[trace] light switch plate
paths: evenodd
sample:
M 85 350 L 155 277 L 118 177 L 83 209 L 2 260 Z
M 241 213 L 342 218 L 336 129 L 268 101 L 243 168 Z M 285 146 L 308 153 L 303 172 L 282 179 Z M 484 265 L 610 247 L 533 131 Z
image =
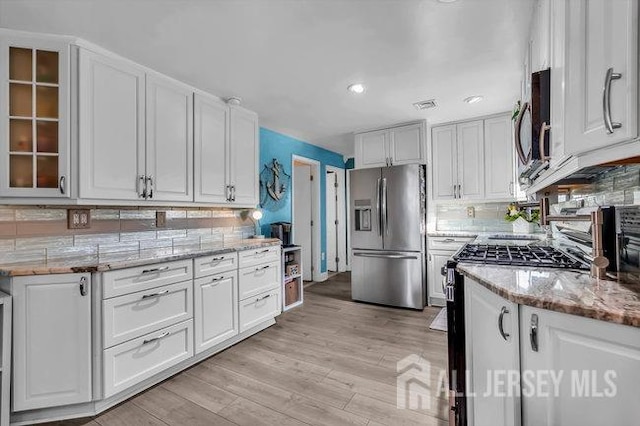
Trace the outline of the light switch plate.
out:
M 68 224 L 68 229 L 87 229 L 91 228 L 91 216 L 90 209 L 69 209 L 67 214 Z
M 165 228 L 166 226 L 166 212 L 164 211 L 156 211 L 156 228 Z
M 475 216 L 475 208 L 472 206 L 468 207 L 467 208 L 467 217 L 472 218 L 476 217 Z

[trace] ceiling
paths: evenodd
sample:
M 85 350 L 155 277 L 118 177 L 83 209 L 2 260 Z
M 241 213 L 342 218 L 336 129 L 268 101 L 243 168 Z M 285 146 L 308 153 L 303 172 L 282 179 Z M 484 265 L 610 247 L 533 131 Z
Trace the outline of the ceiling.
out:
M 441 3 L 436 0 L 0 0 L 0 27 L 79 36 L 133 60 L 221 97 L 239 96 L 246 107 L 257 112 L 263 126 L 347 155 L 353 154 L 353 131 L 425 118 L 431 124 L 510 110 L 519 95 L 523 59 L 533 0 L 459 0 L 453 3 Z M 436 98 L 438 108 L 426 111 L 416 111 L 413 102 Z M 352 82 L 364 82 L 368 90 L 360 96 L 345 89 Z M 461 100 L 475 94 L 484 95 L 484 102 L 467 104 Z

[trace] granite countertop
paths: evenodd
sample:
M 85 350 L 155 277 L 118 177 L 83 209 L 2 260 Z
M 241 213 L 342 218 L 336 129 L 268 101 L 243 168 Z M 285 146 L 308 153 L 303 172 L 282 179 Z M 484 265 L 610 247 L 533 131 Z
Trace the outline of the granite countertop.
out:
M 426 236 L 435 237 L 462 237 L 475 238 L 482 232 L 474 231 L 429 231 Z
M 474 280 L 498 295 L 515 303 L 636 327 L 640 327 L 640 281 L 637 277 L 623 276 L 621 281 L 609 280 L 600 280 L 590 277 L 589 273 L 554 269 L 469 264 L 459 263 L 457 269 L 462 274 Z
M 473 238 L 487 238 L 491 236 L 497 236 L 504 237 L 505 240 L 522 237 L 529 238 L 532 240 L 542 239 L 546 238 L 544 233 L 525 234 L 515 234 L 511 232 L 499 231 L 477 231 L 451 230 L 449 231 L 428 231 L 426 236 L 435 237 L 450 237 Z M 493 243 L 502 243 L 504 240 L 497 240 Z
M 37 262 L 29 262 L 0 265 L 0 276 L 20 276 L 75 273 L 100 272 L 172 261 L 259 248 L 280 245 L 281 241 L 277 239 L 245 239 L 229 243 L 179 247 L 119 252 L 96 256 L 73 257 Z

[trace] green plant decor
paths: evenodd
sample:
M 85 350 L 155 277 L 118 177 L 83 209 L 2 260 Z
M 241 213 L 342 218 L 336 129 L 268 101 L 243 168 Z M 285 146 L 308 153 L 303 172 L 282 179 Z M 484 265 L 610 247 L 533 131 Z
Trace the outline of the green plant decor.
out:
M 539 210 L 534 209 L 530 210 L 520 208 L 517 204 L 508 204 L 507 211 L 504 218 L 508 222 L 513 222 L 520 218 L 525 220 L 530 223 L 539 223 L 540 217 Z

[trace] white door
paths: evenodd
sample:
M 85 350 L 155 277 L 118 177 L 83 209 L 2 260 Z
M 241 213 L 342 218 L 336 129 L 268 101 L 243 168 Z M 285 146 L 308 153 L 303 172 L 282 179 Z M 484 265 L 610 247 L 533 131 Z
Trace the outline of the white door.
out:
M 229 165 L 230 173 L 229 183 L 232 187 L 232 197 L 234 203 L 247 206 L 254 206 L 258 204 L 259 192 L 259 131 L 258 116 L 253 112 L 237 107 L 231 106 L 230 111 Z
M 515 174 L 514 170 L 515 162 L 512 120 L 509 114 L 501 117 L 493 118 L 485 120 L 484 125 L 485 161 L 484 160 L 485 182 L 485 198 L 493 200 L 505 199 L 508 200 L 513 199 L 515 195 Z
M 0 174 L 0 195 L 9 196 L 54 197 L 69 197 L 70 175 L 69 147 L 70 97 L 69 45 L 47 37 L 26 36 L 22 37 L 3 37 L 0 41 L 0 114 L 0 147 L 2 170 Z
M 418 163 L 425 163 L 425 153 L 423 135 L 423 125 L 420 123 L 410 125 L 391 129 L 389 132 L 390 162 L 393 165 L 398 165 Z
M 337 201 L 337 174 L 334 172 L 326 172 L 326 238 L 327 260 L 327 267 L 328 271 L 334 272 L 338 271 L 338 263 L 336 260 L 338 256 L 337 247 Z
M 484 141 L 483 120 L 462 123 L 457 125 L 457 144 L 458 148 L 457 152 L 458 162 L 457 170 L 458 174 L 458 197 L 464 199 L 484 199 L 484 180 L 485 176 L 484 167 Z
M 432 141 L 431 139 L 432 151 L 431 166 L 432 172 L 433 198 L 436 200 L 448 200 L 456 198 L 457 191 L 456 187 L 457 183 L 457 152 L 456 125 L 450 125 L 448 126 L 434 127 L 432 130 Z
M 446 252 L 436 251 L 429 250 L 428 259 L 427 281 L 428 297 L 428 301 L 430 305 L 445 306 L 445 295 L 442 287 L 443 277 L 441 274 L 441 269 L 446 263 L 455 253 L 455 251 Z
M 238 334 L 238 316 L 237 271 L 233 270 L 225 273 L 201 278 L 194 280 L 195 308 L 194 316 L 195 322 L 195 353 L 199 353 L 220 343 Z
M 388 166 L 389 156 L 389 134 L 388 130 L 383 130 L 358 134 L 355 136 L 355 168 L 381 167 Z
M 14 308 L 13 317 L 13 411 L 19 411 L 87 402 L 92 399 L 91 342 L 91 274 L 63 274 L 14 278 L 12 283 Z
M 568 56 L 567 62 L 566 123 L 565 154 L 569 155 L 590 150 L 635 138 L 638 134 L 637 128 L 638 112 L 638 2 L 634 0 L 570 0 L 568 13 L 570 49 L 566 52 Z M 622 126 L 608 133 L 605 123 L 606 115 Z M 606 78 L 608 69 L 622 76 L 618 79 L 614 79 L 608 85 Z M 603 106 L 610 102 L 610 114 L 607 114 Z M 603 89 L 610 86 L 610 94 L 606 98 Z
M 195 202 L 227 203 L 229 195 L 227 188 L 228 162 L 229 109 L 227 105 L 215 98 L 198 94 L 194 96 L 194 140 Z
M 188 87 L 155 73 L 146 76 L 146 174 L 149 180 L 149 199 L 164 201 L 193 201 L 193 90 Z
M 638 401 L 638 384 L 640 380 L 640 329 L 588 318 L 540 309 L 522 306 L 520 314 L 520 332 L 523 337 L 521 348 L 521 366 L 523 371 L 551 371 L 560 376 L 557 395 L 550 380 L 538 387 L 540 395 L 523 394 L 522 403 L 523 424 L 529 426 L 544 426 L 561 425 L 572 426 L 635 425 L 640 417 L 640 405 Z M 532 331 L 532 320 L 537 322 L 537 331 Z
M 293 181 L 293 208 L 294 218 L 293 222 L 294 240 L 294 244 L 301 245 L 303 272 L 303 279 L 306 281 L 312 281 L 312 267 L 313 263 L 312 218 L 313 204 L 311 180 L 311 166 L 306 164 L 294 165 Z
M 507 378 L 509 374 L 516 375 L 520 373 L 519 346 L 518 305 L 501 298 L 476 282 L 467 278 L 465 282 L 465 322 L 466 366 L 469 371 L 466 391 L 476 395 L 467 399 L 469 426 L 515 426 L 520 425 L 520 401 L 518 394 L 520 383 L 516 381 L 499 387 L 493 379 L 501 377 Z
M 144 70 L 126 61 L 103 56 L 84 49 L 79 49 L 79 106 L 78 110 L 79 130 L 79 179 L 80 197 L 86 199 L 133 200 L 141 198 L 144 186 L 142 180 L 145 170 L 145 75 Z

